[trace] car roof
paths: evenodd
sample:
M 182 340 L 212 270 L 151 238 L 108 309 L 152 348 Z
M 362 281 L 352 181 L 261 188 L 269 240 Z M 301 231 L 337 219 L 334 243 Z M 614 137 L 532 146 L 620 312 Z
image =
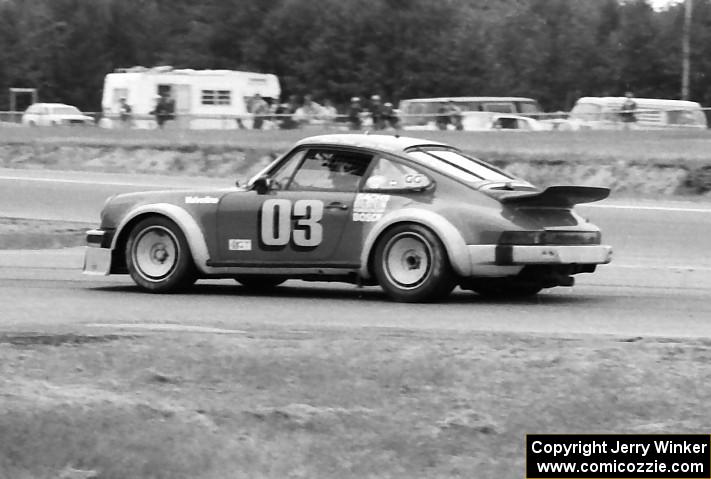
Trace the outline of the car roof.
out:
M 700 103 L 682 100 L 666 99 L 642 98 L 633 97 L 632 99 L 640 106 L 649 106 L 653 105 L 658 106 L 677 107 L 700 108 Z M 627 97 L 581 97 L 575 103 L 587 103 L 604 105 L 621 103 L 625 101 Z
M 71 105 L 60 103 L 35 103 L 30 106 L 43 106 L 47 107 L 64 106 L 71 106 Z
M 299 145 L 327 145 L 348 146 L 373 149 L 399 154 L 410 148 L 420 146 L 450 146 L 443 143 L 420 138 L 404 137 L 397 135 L 344 134 L 329 134 L 327 135 L 321 135 L 305 138 L 296 143 Z

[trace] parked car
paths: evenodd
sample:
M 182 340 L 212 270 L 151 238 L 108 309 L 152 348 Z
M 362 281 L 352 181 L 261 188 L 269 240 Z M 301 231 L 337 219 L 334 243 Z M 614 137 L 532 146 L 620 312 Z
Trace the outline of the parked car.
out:
M 601 244 L 601 230 L 572 211 L 575 204 L 601 200 L 609 194 L 607 187 L 555 186 L 542 190 L 446 144 L 421 139 L 382 135 L 338 134 L 306 138 L 251 179 L 243 188 L 124 193 L 109 199 L 102 210 L 100 228 L 88 231 L 84 271 L 90 274 L 129 274 L 142 290 L 159 293 L 184 289 L 200 278 L 234 278 L 248 288 L 270 289 L 289 279 L 348 282 L 366 285 L 380 285 L 393 300 L 409 302 L 432 301 L 446 297 L 456 285 L 486 295 L 532 295 L 544 288 L 573 285 L 573 275 L 592 271 L 611 260 L 611 247 Z
M 32 126 L 48 126 L 71 125 L 89 125 L 94 124 L 94 118 L 84 114 L 74 106 L 58 103 L 36 103 L 27 108 L 22 117 L 21 121 L 23 125 Z
M 486 112 L 463 112 L 461 116 L 462 130 L 469 131 L 540 131 L 553 129 L 553 124 L 546 121 L 541 121 L 534 118 L 513 114 Z
M 684 128 L 699 129 L 707 129 L 707 119 L 700 104 L 696 102 L 664 99 L 634 98 L 636 108 L 633 113 L 636 120 L 633 124 L 635 129 L 680 129 Z M 557 129 L 564 130 L 609 129 L 621 129 L 625 126 L 622 121 L 621 113 L 625 97 L 583 97 L 577 100 L 567 120 L 560 123 Z
M 441 129 L 441 123 L 437 121 L 452 106 L 464 114 L 471 112 L 485 112 L 518 115 L 536 118 L 542 113 L 541 107 L 535 99 L 521 97 L 440 97 L 434 98 L 406 99 L 399 102 L 398 112 L 402 128 L 406 130 L 432 130 Z

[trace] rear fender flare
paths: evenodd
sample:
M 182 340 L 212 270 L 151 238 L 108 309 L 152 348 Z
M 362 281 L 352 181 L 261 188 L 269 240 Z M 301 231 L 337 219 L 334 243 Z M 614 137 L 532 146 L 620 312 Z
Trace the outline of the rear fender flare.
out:
M 360 275 L 364 278 L 370 278 L 371 274 L 369 270 L 369 259 L 380 235 L 389 227 L 401 223 L 413 223 L 422 225 L 432 230 L 442 242 L 446 250 L 452 267 L 458 275 L 467 276 L 471 275 L 471 264 L 467 247 L 462 235 L 454 225 L 441 215 L 432 211 L 413 208 L 406 208 L 389 213 L 383 217 L 367 235 L 364 242 L 360 260 L 361 264 Z
M 195 264 L 198 269 L 206 274 L 206 263 L 209 258 L 209 254 L 206 242 L 202 231 L 195 218 L 182 208 L 173 204 L 165 203 L 154 204 L 144 205 L 134 209 L 124 217 L 117 229 L 112 241 L 111 247 L 112 251 L 116 248 L 118 240 L 124 229 L 132 220 L 141 215 L 152 214 L 165 216 L 175 222 L 184 234 L 188 243 Z

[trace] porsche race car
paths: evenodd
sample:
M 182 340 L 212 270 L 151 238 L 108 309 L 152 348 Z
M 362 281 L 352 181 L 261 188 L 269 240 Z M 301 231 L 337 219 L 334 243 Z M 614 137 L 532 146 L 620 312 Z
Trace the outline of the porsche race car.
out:
M 457 286 L 485 295 L 508 296 L 535 295 L 544 288 L 573 285 L 576 273 L 589 273 L 611 260 L 611 246 L 601 244 L 601 231 L 572 210 L 576 204 L 604 199 L 610 193 L 606 187 L 556 186 L 541 189 L 447 144 L 395 135 L 337 134 L 305 138 L 242 186 L 224 189 L 154 191 L 116 195 L 105 202 L 99 228 L 89 231 L 83 271 L 89 274 L 129 274 L 138 286 L 147 292 L 164 293 L 184 290 L 200 278 L 233 278 L 248 288 L 263 290 L 276 287 L 287 279 L 348 282 L 359 285 L 379 285 L 394 301 L 423 302 L 443 299 Z

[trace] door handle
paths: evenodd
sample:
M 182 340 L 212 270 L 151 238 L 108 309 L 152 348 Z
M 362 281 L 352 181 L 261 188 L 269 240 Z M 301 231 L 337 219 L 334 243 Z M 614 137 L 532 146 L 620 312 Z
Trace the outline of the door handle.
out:
M 325 206 L 326 209 L 332 209 L 345 210 L 349 209 L 347 205 L 341 202 L 335 201 L 336 202 L 332 202 Z

